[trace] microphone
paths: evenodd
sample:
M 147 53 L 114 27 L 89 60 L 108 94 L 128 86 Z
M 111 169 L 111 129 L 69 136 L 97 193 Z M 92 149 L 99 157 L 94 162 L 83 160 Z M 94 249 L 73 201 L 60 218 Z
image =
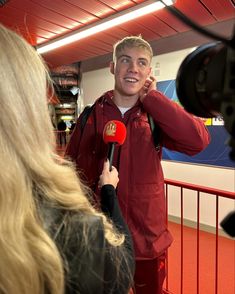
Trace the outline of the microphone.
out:
M 114 149 L 116 145 L 121 145 L 124 143 L 126 136 L 126 128 L 124 124 L 120 121 L 116 120 L 110 120 L 112 121 L 108 121 L 105 126 L 103 132 L 103 139 L 105 143 L 109 145 L 108 153 L 107 158 L 109 159 L 110 165 L 110 170 L 111 172 L 112 163 L 113 159 Z

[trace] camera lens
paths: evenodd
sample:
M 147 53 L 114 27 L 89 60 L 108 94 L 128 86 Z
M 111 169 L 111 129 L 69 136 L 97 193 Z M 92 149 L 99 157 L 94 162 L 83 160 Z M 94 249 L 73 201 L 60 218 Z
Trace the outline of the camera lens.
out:
M 220 107 L 223 97 L 223 92 L 224 78 L 226 59 L 226 49 L 223 44 L 219 42 L 220 43 L 211 43 L 199 47 L 185 58 L 178 71 L 176 82 L 176 89 L 179 100 L 187 111 L 201 117 L 214 117 L 219 115 L 220 111 Z

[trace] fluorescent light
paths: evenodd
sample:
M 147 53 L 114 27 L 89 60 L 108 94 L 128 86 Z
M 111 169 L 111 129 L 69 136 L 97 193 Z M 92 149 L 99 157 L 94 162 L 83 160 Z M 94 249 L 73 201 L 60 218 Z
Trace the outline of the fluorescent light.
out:
M 65 120 L 69 120 L 74 119 L 74 117 L 70 115 L 65 115 L 61 116 L 61 119 Z
M 70 89 L 70 92 L 74 95 L 78 94 L 78 93 L 80 89 L 78 87 L 74 86 Z
M 103 20 L 99 21 L 94 24 L 87 26 L 83 29 L 78 30 L 66 35 L 66 36 L 48 42 L 44 46 L 43 44 L 37 47 L 37 52 L 41 54 L 52 50 L 71 43 L 82 39 L 113 27 L 124 23 L 137 18 L 148 14 L 170 5 L 174 4 L 174 0 L 166 0 L 158 1 L 150 0 L 121 12 L 114 15 Z

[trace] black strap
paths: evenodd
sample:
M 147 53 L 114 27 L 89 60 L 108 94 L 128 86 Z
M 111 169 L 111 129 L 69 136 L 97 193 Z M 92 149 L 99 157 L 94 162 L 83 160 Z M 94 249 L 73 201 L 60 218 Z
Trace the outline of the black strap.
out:
M 82 133 L 85 126 L 89 116 L 91 113 L 93 109 L 94 105 L 94 104 L 92 105 L 87 105 L 84 109 L 81 115 L 80 121 L 81 127 Z
M 160 145 L 160 133 L 161 131 L 158 125 L 156 125 L 152 117 L 148 114 L 147 113 L 149 124 L 150 124 L 150 128 L 152 133 L 154 144 L 156 150 L 159 151 L 161 146 Z

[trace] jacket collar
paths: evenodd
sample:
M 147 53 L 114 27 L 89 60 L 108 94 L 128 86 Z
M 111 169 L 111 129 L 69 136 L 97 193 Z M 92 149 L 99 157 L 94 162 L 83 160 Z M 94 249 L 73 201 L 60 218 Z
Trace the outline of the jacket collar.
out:
M 112 90 L 110 90 L 106 92 L 98 99 L 98 102 L 101 104 L 107 103 L 111 105 L 115 105 L 117 107 L 115 103 L 113 101 L 114 91 Z M 142 104 L 139 99 L 138 99 L 136 103 L 131 109 L 135 110 L 134 111 L 142 109 Z

